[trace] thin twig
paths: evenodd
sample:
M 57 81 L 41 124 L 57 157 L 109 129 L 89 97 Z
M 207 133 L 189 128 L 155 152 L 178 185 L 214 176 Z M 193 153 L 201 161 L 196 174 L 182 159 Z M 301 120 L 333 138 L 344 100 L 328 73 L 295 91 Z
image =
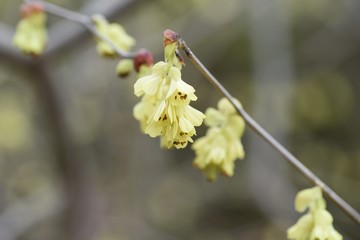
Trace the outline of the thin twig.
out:
M 179 42 L 180 48 L 184 50 L 186 54 L 191 61 L 208 81 L 233 104 L 237 111 L 244 119 L 248 126 L 252 129 L 265 141 L 277 151 L 298 171 L 310 182 L 315 185 L 319 186 L 327 197 L 331 200 L 343 211 L 356 223 L 360 226 L 360 216 L 358 212 L 338 195 L 312 172 L 304 165 L 292 154 L 282 145 L 275 139 L 263 128 L 240 106 L 235 102 L 233 96 L 229 92 L 209 71 L 195 55 L 187 45 L 183 39 L 180 36 L 178 40 Z
M 98 31 L 94 25 L 91 17 L 88 16 L 83 14 L 66 9 L 54 4 L 47 2 L 43 1 L 25 0 L 23 1 L 26 3 L 40 2 L 43 6 L 46 12 L 71 21 L 76 22 L 82 25 L 86 28 L 92 33 L 99 39 L 109 44 L 118 55 L 123 58 L 132 59 L 135 57 L 135 53 L 131 52 L 126 52 L 117 47 L 110 39 L 103 34 Z

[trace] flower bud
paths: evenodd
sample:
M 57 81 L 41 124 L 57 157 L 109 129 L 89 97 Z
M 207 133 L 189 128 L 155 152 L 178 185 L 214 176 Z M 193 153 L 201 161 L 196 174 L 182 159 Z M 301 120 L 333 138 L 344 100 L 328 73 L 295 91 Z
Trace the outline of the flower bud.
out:
M 127 59 L 123 59 L 121 60 L 120 60 L 116 68 L 116 73 L 121 77 L 126 77 L 133 69 L 133 60 Z
M 138 71 L 139 73 L 140 68 L 142 65 L 146 65 L 146 66 L 150 67 L 153 65 L 154 59 L 152 53 L 145 49 L 140 49 L 136 54 L 136 55 L 134 59 L 134 67 L 137 73 Z
M 165 46 L 172 43 L 176 42 L 180 38 L 179 34 L 169 29 L 168 29 L 164 31 L 163 35 L 164 41 L 163 39 L 164 43 L 164 47 Z

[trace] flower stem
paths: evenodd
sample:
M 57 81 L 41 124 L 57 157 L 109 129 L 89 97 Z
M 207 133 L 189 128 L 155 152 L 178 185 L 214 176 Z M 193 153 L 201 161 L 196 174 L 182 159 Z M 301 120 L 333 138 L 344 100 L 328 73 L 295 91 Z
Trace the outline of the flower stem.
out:
M 98 38 L 103 41 L 110 45 L 119 56 L 123 58 L 132 59 L 135 57 L 135 53 L 130 52 L 126 52 L 117 47 L 111 40 L 97 30 L 93 23 L 92 19 L 88 16 L 83 14 L 66 9 L 54 4 L 48 2 L 37 0 L 24 0 L 24 2 L 30 4 L 34 2 L 40 2 L 44 8 L 44 11 L 51 14 L 71 21 L 76 22 L 82 25 Z
M 241 107 L 235 102 L 233 96 L 229 92 L 210 72 L 202 63 L 191 50 L 187 45 L 183 39 L 177 34 L 178 38 L 179 46 L 185 52 L 187 56 L 195 66 L 210 83 L 233 104 L 237 111 L 244 119 L 248 126 L 257 133 L 257 135 L 265 141 L 277 151 L 299 172 L 311 183 L 320 187 L 325 195 L 331 200 L 357 224 L 360 225 L 360 216 L 358 212 L 350 205 L 345 201 L 320 179 L 304 165 L 292 154 L 282 145 L 274 138 L 262 127 Z

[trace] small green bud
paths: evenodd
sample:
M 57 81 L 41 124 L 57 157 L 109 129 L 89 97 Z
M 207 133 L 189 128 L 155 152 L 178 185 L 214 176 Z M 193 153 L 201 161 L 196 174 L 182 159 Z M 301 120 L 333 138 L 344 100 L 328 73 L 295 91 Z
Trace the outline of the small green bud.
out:
M 133 69 L 133 60 L 127 59 L 121 59 L 117 65 L 116 70 L 117 75 L 121 77 L 126 77 Z

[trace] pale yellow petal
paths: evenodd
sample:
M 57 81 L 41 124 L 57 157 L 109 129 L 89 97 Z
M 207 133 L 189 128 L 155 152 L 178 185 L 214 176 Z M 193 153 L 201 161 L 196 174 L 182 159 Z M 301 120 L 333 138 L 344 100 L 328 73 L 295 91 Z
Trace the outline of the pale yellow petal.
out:
M 181 81 L 181 72 L 179 68 L 172 66 L 171 65 L 169 72 L 169 77 L 174 80 L 177 81 Z
M 180 116 L 179 122 L 179 126 L 182 131 L 186 133 L 188 133 L 194 130 L 194 126 L 191 121 L 190 121 L 186 118 L 183 116 L 181 118 Z
M 236 112 L 235 108 L 234 107 L 228 99 L 224 97 L 224 98 L 221 99 L 218 103 L 218 109 L 225 114 L 232 114 Z M 235 98 L 234 101 L 235 101 L 239 104 L 240 104 Z
M 170 119 L 170 123 L 173 123 L 176 119 L 176 112 L 173 106 L 169 106 L 167 110 L 169 121 Z
M 186 94 L 189 95 L 193 96 L 193 99 L 190 99 L 194 101 L 197 99 L 195 95 L 193 94 L 195 91 L 195 89 L 193 87 L 182 80 L 180 79 L 177 83 L 178 91 Z
M 155 121 L 159 121 L 160 118 L 162 114 L 165 109 L 166 105 L 165 101 L 161 101 L 158 107 L 157 108 L 157 109 L 152 118 Z
M 186 106 L 183 110 L 183 116 L 187 119 L 195 126 L 200 126 L 202 123 L 205 116 L 202 112 L 190 106 Z
M 175 81 L 171 81 L 169 89 L 167 93 L 166 98 L 168 98 L 172 96 L 177 90 L 177 82 Z
M 208 165 L 204 170 L 204 172 L 206 176 L 209 181 L 213 181 L 216 180 L 217 176 L 218 169 L 217 166 L 213 165 Z
M 145 132 L 147 134 L 149 134 L 149 136 L 154 137 L 160 136 L 162 134 L 163 126 L 159 123 L 152 121 L 154 122 L 152 122 L 146 127 Z
M 134 107 L 133 112 L 134 117 L 138 120 L 142 119 L 144 117 L 145 113 L 144 104 L 145 106 L 144 102 L 140 101 L 142 102 L 137 103 Z
M 232 162 L 224 162 L 222 165 L 222 171 L 226 176 L 230 177 L 234 175 L 234 163 Z
M 154 95 L 158 89 L 161 81 L 161 76 L 154 74 L 147 76 L 138 79 L 134 85 L 134 94 L 137 96 L 141 96 L 144 94 L 150 95 Z
M 313 227 L 313 220 L 311 215 L 310 214 L 306 214 L 299 219 L 296 224 L 291 227 L 287 230 L 287 235 L 288 239 L 293 240 L 309 240 L 310 238 L 311 231 Z

